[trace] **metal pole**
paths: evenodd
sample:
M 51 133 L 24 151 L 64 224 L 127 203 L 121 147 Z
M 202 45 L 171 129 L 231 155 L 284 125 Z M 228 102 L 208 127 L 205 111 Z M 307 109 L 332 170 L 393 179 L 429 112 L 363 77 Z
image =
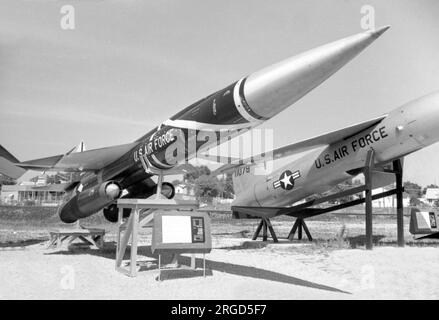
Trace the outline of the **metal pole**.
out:
M 161 171 L 159 175 L 158 174 L 157 190 L 156 198 L 159 199 L 161 198 L 161 191 L 162 189 L 163 175 Z
M 303 231 L 304 230 L 307 236 L 309 241 L 312 241 L 313 240 L 308 228 L 307 227 L 307 226 L 304 220 L 302 222 Z
M 288 238 L 288 240 L 292 241 L 294 237 L 294 235 L 299 224 L 300 220 L 299 219 L 301 218 L 296 218 L 295 222 L 287 238 Z
M 161 262 L 161 258 L 162 256 L 163 255 L 159 254 L 159 281 L 162 281 L 161 274 L 160 266 Z
M 263 225 L 263 220 L 262 218 L 253 236 L 252 240 L 257 240 L 258 237 Z
M 302 218 L 300 218 L 298 228 L 298 240 L 302 240 L 302 225 L 303 221 Z
M 121 231 L 120 226 L 122 223 L 122 210 L 124 210 L 120 207 L 118 207 L 118 220 L 117 235 L 116 252 L 116 261 L 115 266 L 117 270 L 118 265 L 117 264 L 119 254 L 121 237 Z
M 371 148 L 367 154 L 365 171 L 364 172 L 366 189 L 365 192 L 365 217 L 366 239 L 366 249 L 371 250 L 373 246 L 373 237 L 372 214 L 372 171 L 374 160 L 374 152 Z
M 266 219 L 268 226 L 268 228 L 270 232 L 274 242 L 277 243 L 278 241 L 277 237 L 275 233 L 272 225 L 270 220 L 268 218 Z
M 264 242 L 267 241 L 268 236 L 267 233 L 267 224 L 265 219 L 261 220 L 263 221 L 263 240 Z
M 139 229 L 138 231 L 139 217 L 139 210 L 137 206 L 136 206 L 133 213 L 132 233 L 131 255 L 131 276 L 134 277 L 137 275 L 137 251 L 138 239 L 138 235 Z
M 397 217 L 397 242 L 399 247 L 404 247 L 404 233 L 403 200 L 403 191 L 402 176 L 403 170 L 402 165 L 400 159 L 393 161 L 393 168 L 397 173 L 395 174 L 396 180 L 396 187 Z

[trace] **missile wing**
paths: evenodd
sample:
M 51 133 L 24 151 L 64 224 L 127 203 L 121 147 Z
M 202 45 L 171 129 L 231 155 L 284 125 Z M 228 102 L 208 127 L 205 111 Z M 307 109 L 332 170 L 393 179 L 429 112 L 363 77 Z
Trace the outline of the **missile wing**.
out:
M 320 147 L 326 146 L 338 141 L 348 138 L 366 129 L 376 125 L 388 116 L 386 115 L 381 116 L 356 124 L 337 130 L 297 142 L 275 149 L 271 152 L 265 154 L 263 153 L 244 159 L 240 159 L 214 156 L 206 154 L 199 156 L 203 159 L 225 163 L 223 166 L 215 170 L 212 174 L 216 175 L 225 173 L 233 170 L 240 166 L 259 163 L 265 161 L 275 160 L 307 151 Z
M 20 161 L 1 145 L 0 146 L 0 174 L 2 174 L 10 178 L 15 179 L 16 179 L 23 175 L 23 174 L 27 171 L 17 166 L 13 163 L 16 163 Z
M 0 174 L 2 174 L 10 178 L 15 179 L 16 179 L 22 176 L 26 171 L 26 170 L 16 166 L 14 163 L 7 159 L 6 158 L 0 157 Z
M 20 161 L 7 150 L 1 145 L 0 146 L 0 157 L 1 157 L 9 161 L 15 163 Z
M 88 151 L 71 153 L 59 155 L 17 163 L 16 165 L 25 169 L 49 171 L 80 172 L 81 171 L 96 171 L 117 160 L 137 145 L 136 143 L 132 143 L 110 147 L 90 150 Z

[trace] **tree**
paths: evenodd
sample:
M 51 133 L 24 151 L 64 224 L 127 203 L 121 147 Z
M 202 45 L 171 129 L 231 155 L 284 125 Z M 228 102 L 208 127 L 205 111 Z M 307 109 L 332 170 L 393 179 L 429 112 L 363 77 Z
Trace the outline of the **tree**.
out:
M 223 188 L 222 194 L 223 198 L 233 199 L 234 195 L 234 192 L 232 175 L 233 174 L 230 173 L 226 174 L 225 179 L 221 180 L 222 184 L 222 190 Z
M 210 170 L 207 166 L 203 165 L 204 166 L 196 166 L 195 169 L 197 170 L 184 174 L 183 179 L 184 182 L 193 182 L 198 178 L 203 175 L 207 175 L 206 176 L 210 175 L 211 171 Z
M 417 197 L 410 197 L 410 206 L 418 206 L 421 202 Z
M 183 183 L 194 188 L 195 195 L 197 198 L 204 197 L 202 198 L 211 197 L 209 198 L 220 196 L 224 198 L 233 198 L 234 194 L 232 176 L 232 174 L 227 174 L 224 179 L 219 179 L 215 176 L 211 176 L 211 171 L 207 166 L 203 165 L 204 166 L 196 166 L 194 171 L 184 174 L 183 179 Z
M 222 190 L 221 185 L 217 178 L 207 175 L 202 175 L 195 180 L 195 195 L 197 198 L 204 197 L 214 197 L 218 196 L 221 192 Z
M 1 175 L 0 173 L 0 188 L 3 185 L 15 185 L 16 183 L 16 181 L 15 180 L 4 175 Z
M 411 181 L 408 181 L 404 182 L 404 188 L 405 192 L 409 195 L 410 198 L 420 198 L 422 195 L 422 187 L 415 183 L 409 182 Z

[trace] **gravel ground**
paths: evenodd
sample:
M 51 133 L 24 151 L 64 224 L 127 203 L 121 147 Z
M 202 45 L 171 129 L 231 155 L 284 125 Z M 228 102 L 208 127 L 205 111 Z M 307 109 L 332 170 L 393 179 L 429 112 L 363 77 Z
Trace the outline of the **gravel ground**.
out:
M 104 250 L 79 247 L 47 250 L 47 230 L 40 228 L 20 229 L 8 227 L 0 231 L 6 241 L 0 248 L 0 299 L 7 299 L 439 299 L 439 250 L 436 246 L 437 242 L 426 243 L 422 246 L 395 247 L 393 230 L 397 228 L 394 222 L 380 223 L 376 230 L 378 246 L 371 251 L 365 250 L 360 240 L 363 230 L 361 222 L 323 221 L 310 221 L 308 225 L 315 238 L 314 243 L 281 240 L 278 244 L 252 241 L 248 238 L 257 225 L 257 221 L 223 222 L 213 222 L 213 251 L 206 256 L 207 276 L 203 279 L 201 270 L 195 271 L 182 270 L 165 272 L 161 282 L 157 281 L 156 256 L 152 255 L 149 247 L 151 230 L 142 231 L 139 253 L 140 270 L 137 278 L 130 278 L 114 270 L 115 245 L 113 229 L 109 229 Z M 281 236 L 287 233 L 291 225 L 281 221 L 272 223 Z M 183 255 L 179 261 L 184 266 L 190 264 L 189 255 Z M 201 269 L 202 259 L 197 255 L 197 266 Z M 339 234 L 344 227 L 347 232 Z

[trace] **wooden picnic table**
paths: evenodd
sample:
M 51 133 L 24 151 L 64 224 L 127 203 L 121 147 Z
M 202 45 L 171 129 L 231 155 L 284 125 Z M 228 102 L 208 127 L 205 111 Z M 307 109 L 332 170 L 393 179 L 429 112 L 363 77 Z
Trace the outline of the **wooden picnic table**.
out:
M 62 229 L 54 230 L 50 231 L 50 241 L 47 249 L 57 248 L 61 247 L 64 242 L 68 245 L 77 239 L 81 240 L 85 244 L 91 245 L 99 249 L 102 249 L 104 245 L 104 240 L 105 230 L 96 228 L 77 228 L 73 229 Z

